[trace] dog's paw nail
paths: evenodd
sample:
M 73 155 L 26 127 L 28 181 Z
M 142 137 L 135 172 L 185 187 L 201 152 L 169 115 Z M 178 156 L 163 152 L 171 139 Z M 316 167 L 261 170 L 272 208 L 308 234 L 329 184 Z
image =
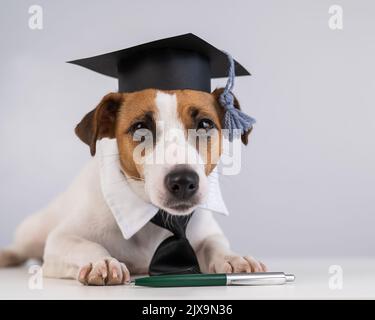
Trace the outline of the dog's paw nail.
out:
M 251 272 L 266 272 L 267 270 L 266 266 L 261 262 L 250 256 L 246 256 L 243 258 L 245 258 L 251 268 Z
M 212 264 L 210 268 L 210 272 L 219 273 L 236 273 L 247 272 L 245 273 L 254 272 L 266 272 L 267 270 L 266 266 L 263 263 L 259 262 L 252 257 L 248 256 L 244 257 L 237 255 L 229 255 L 223 257 L 219 260 Z
M 86 285 L 117 285 L 122 284 L 131 279 L 129 272 L 124 264 L 113 258 L 107 258 L 94 263 L 84 266 L 79 270 L 78 277 L 78 281 Z

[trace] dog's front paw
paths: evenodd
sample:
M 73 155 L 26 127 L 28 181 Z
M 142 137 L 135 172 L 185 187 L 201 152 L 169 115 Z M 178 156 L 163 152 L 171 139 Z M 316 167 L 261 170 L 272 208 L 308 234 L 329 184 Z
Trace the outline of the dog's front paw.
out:
M 119 285 L 124 283 L 130 281 L 130 274 L 125 264 L 120 262 L 114 258 L 106 258 L 93 263 L 90 263 L 81 267 L 78 273 L 78 281 L 85 285 Z
M 244 257 L 237 255 L 226 255 L 213 261 L 209 266 L 209 273 L 230 273 L 251 272 L 267 272 L 267 267 L 261 262 L 257 260 L 250 256 L 244 256 Z

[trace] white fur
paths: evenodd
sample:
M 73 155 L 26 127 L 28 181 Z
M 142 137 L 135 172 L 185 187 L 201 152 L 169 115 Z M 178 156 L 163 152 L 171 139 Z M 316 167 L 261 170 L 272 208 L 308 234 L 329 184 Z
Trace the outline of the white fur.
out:
M 205 200 L 205 196 L 207 192 L 207 178 L 205 174 L 203 161 L 195 161 L 187 164 L 187 161 L 189 159 L 201 160 L 196 150 L 196 148 L 189 144 L 185 133 L 186 130 L 178 114 L 177 107 L 177 99 L 175 94 L 168 94 L 158 91 L 155 99 L 157 110 L 156 119 L 157 129 L 156 127 L 157 137 L 156 146 L 148 156 L 154 159 L 160 159 L 160 161 L 145 161 L 144 169 L 145 183 L 145 190 L 147 195 L 153 204 L 173 214 L 187 214 L 195 210 L 197 206 Z M 179 164 L 186 164 L 197 173 L 199 177 L 199 187 L 197 193 L 197 203 L 184 212 L 176 211 L 172 208 L 165 206 L 165 200 L 169 196 L 164 184 L 165 176 L 175 168 Z
M 58 196 L 49 206 L 25 220 L 18 228 L 14 244 L 6 250 L 0 250 L 0 266 L 16 264 L 30 258 L 44 258 L 43 271 L 45 276 L 60 278 L 75 278 L 86 284 L 119 284 L 129 279 L 129 271 L 134 274 L 147 273 L 149 264 L 152 256 L 160 242 L 171 233 L 149 222 L 140 230 L 128 240 L 124 238 L 104 198 L 100 184 L 99 167 L 98 158 L 94 157 L 66 191 Z M 250 257 L 243 258 L 230 252 L 228 242 L 210 212 L 204 209 L 197 209 L 190 222 L 187 229 L 187 235 L 197 255 L 202 272 L 222 272 L 261 271 L 260 264 Z M 157 105 L 159 110 L 159 119 L 163 120 L 168 128 L 173 128 L 181 126 L 176 111 L 177 104 L 176 97 L 159 93 L 156 98 Z M 155 185 L 162 179 L 163 171 L 157 173 L 148 172 L 146 179 L 146 187 L 149 180 Z M 127 201 L 126 196 L 122 201 Z

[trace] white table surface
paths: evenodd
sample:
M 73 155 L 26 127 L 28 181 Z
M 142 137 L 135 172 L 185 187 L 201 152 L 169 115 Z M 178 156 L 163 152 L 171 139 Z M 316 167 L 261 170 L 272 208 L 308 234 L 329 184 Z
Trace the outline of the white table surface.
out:
M 43 289 L 29 289 L 29 283 L 30 277 L 28 265 L 16 268 L 0 269 L 0 299 L 160 299 L 164 300 L 177 299 L 375 299 L 375 258 L 336 258 L 294 259 L 264 259 L 272 271 L 282 271 L 295 274 L 297 280 L 292 284 L 275 286 L 231 287 L 207 287 L 173 288 L 152 288 L 129 286 L 93 287 L 84 286 L 74 280 L 64 280 L 43 278 Z M 329 270 L 330 265 L 341 265 L 343 272 L 343 288 L 334 290 L 330 289 L 328 284 L 330 275 Z

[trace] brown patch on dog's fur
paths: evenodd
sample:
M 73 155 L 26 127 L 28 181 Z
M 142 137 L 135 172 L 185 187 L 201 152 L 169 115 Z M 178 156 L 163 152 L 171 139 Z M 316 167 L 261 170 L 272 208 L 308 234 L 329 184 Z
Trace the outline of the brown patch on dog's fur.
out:
M 87 114 L 75 128 L 75 133 L 82 141 L 90 146 L 91 155 L 94 156 L 96 152 L 96 141 L 104 137 L 115 138 L 115 128 L 116 114 L 123 101 L 124 94 L 118 93 L 110 93 L 103 97 L 101 101 L 96 108 Z
M 133 153 L 134 149 L 140 142 L 133 140 L 133 135 L 126 133 L 126 132 L 135 121 L 141 119 L 145 114 L 150 113 L 156 116 L 157 110 L 155 103 L 156 92 L 153 88 L 127 94 L 124 102 L 118 114 L 116 125 L 116 135 L 118 147 L 120 155 L 120 160 L 122 167 L 127 174 L 129 176 L 136 179 L 143 179 L 143 167 L 135 162 L 133 158 Z
M 195 129 L 198 121 L 207 118 L 215 124 L 218 134 L 216 137 L 211 137 L 207 142 L 207 149 L 202 156 L 205 164 L 205 172 L 208 176 L 216 166 L 221 154 L 222 149 L 221 146 L 221 126 L 222 128 L 219 112 L 219 107 L 216 102 L 215 97 L 211 94 L 203 92 L 191 90 L 178 90 L 173 92 L 177 95 L 178 110 L 177 110 L 181 120 L 187 130 L 190 129 Z M 199 145 L 197 145 L 197 149 L 199 150 Z
M 120 156 L 120 160 L 122 167 L 128 176 L 137 179 L 141 179 L 143 174 L 143 168 L 135 163 L 133 157 L 133 150 L 140 142 L 134 141 L 132 135 L 126 132 L 135 120 L 142 117 L 147 112 L 156 112 L 155 100 L 156 90 L 152 89 L 145 90 L 132 93 L 110 93 L 103 97 L 103 98 L 96 108 L 87 114 L 76 127 L 75 132 L 82 141 L 90 146 L 91 155 L 95 156 L 96 150 L 96 141 L 105 137 L 110 138 L 116 138 Z

